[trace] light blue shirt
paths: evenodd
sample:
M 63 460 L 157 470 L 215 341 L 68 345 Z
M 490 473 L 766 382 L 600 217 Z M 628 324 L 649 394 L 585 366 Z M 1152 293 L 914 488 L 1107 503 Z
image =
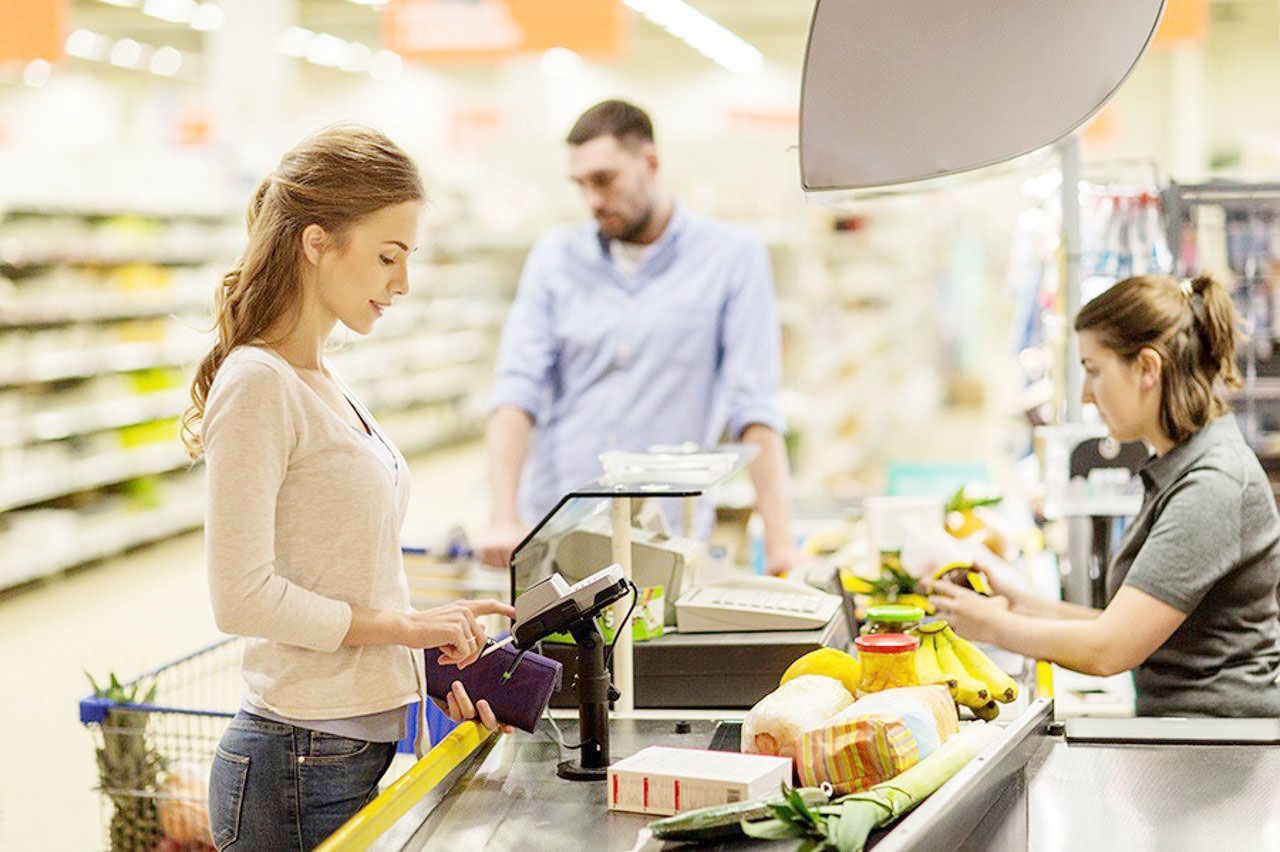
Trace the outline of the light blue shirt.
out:
M 533 442 L 521 483 L 520 508 L 526 522 L 537 522 L 565 492 L 602 475 L 598 454 L 609 449 L 644 450 L 653 445 L 689 442 L 713 446 L 727 429 L 734 440 L 750 425 L 760 423 L 782 433 L 784 425 L 779 403 L 780 339 L 769 254 L 760 240 L 742 228 L 694 215 L 676 204 L 671 221 L 632 276 L 625 275 L 610 258 L 608 243 L 591 223 L 559 229 L 540 239 L 529 254 L 502 336 L 490 409 L 509 404 L 527 411 L 536 422 Z

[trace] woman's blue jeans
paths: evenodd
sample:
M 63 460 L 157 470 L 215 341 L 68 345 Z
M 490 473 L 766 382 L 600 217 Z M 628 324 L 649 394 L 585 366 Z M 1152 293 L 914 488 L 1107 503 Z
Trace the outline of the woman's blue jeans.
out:
M 356 740 L 271 721 L 240 710 L 231 723 L 217 748 L 210 777 L 209 804 L 212 833 L 216 849 L 240 852 L 270 852 L 313 849 L 377 795 L 377 784 L 394 757 L 396 744 Z

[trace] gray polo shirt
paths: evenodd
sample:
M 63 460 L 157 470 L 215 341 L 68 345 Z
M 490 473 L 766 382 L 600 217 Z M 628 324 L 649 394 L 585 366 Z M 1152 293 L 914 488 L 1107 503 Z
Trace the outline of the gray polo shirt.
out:
M 1129 526 L 1107 572 L 1108 593 L 1112 598 L 1122 584 L 1132 586 L 1188 614 L 1184 623 L 1134 672 L 1138 715 L 1280 716 L 1280 609 L 1277 598 L 1280 570 L 1280 521 L 1268 480 L 1257 458 L 1245 442 L 1231 414 L 1216 419 L 1162 457 L 1153 457 L 1140 471 L 1146 490 L 1141 510 Z

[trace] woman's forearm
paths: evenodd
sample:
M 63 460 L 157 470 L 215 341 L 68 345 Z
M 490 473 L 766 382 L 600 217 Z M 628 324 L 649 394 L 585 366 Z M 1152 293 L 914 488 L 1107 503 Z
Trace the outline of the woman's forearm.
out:
M 1051 600 L 1032 595 L 1028 595 L 1023 599 L 1018 600 L 1013 607 L 1014 612 L 1023 615 L 1049 619 L 1080 620 L 1090 620 L 1095 619 L 1101 614 L 1102 610 L 1087 607 L 1068 602 Z
M 405 645 L 405 638 L 409 632 L 405 613 L 389 610 L 382 610 L 351 604 L 351 621 L 347 633 L 342 642 L 343 646 Z
M 1076 616 L 1042 617 L 1010 612 L 998 623 L 995 644 L 1030 658 L 1046 660 L 1081 673 L 1106 676 L 1127 670 L 1130 666 L 1121 661 L 1122 654 L 1116 653 L 1118 640 L 1113 640 L 1107 632 L 1100 629 L 1097 618 Z

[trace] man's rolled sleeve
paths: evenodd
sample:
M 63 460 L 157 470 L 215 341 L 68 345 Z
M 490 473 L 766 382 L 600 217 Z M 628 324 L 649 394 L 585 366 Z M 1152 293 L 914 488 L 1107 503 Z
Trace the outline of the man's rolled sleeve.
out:
M 523 270 L 515 298 L 504 325 L 489 406 L 490 413 L 505 404 L 526 410 L 536 423 L 541 413 L 555 356 L 555 334 L 551 295 L 547 277 L 549 246 L 543 241 L 532 250 Z
M 741 260 L 736 271 L 737 281 L 725 310 L 722 334 L 722 373 L 727 395 L 727 412 L 730 434 L 736 439 L 752 424 L 762 424 L 781 434 L 786 429 L 779 398 L 780 374 L 780 336 L 770 259 L 766 247 L 753 237 L 740 253 Z

